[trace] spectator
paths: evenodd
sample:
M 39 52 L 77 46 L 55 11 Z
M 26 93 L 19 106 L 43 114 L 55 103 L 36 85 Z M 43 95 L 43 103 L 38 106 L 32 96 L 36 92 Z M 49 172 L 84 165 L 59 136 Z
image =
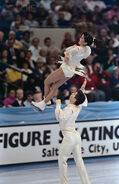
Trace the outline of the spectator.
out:
M 15 20 L 11 23 L 10 28 L 12 30 L 13 30 L 17 27 L 15 26 L 16 22 L 19 22 L 20 26 L 22 23 L 22 18 L 20 14 L 18 12 L 15 17 Z
M 66 21 L 70 21 L 72 17 L 72 14 L 71 14 L 69 5 L 66 3 L 65 3 L 61 9 L 64 13 L 64 18 Z
M 34 72 L 33 70 L 37 83 L 37 85 L 40 86 L 40 87 L 43 92 L 43 87 L 44 87 L 43 83 L 44 77 L 43 78 L 44 73 L 47 69 L 47 66 L 44 64 L 42 59 L 40 58 L 38 58 L 35 69 L 34 68 Z
M 7 67 L 8 67 L 9 62 L 8 55 L 8 50 L 6 49 L 4 49 L 1 54 L 0 61 L 0 71 L 4 73 L 5 72 Z
M 77 88 L 76 85 L 72 85 L 70 88 L 70 94 L 75 93 L 79 90 Z
M 23 65 L 22 69 L 21 69 L 23 73 L 24 71 L 24 74 L 22 76 L 22 81 L 25 82 L 27 81 L 28 75 L 32 73 L 32 70 L 29 69 L 29 65 L 28 62 L 24 62 Z
M 108 0 L 103 0 L 108 7 L 116 5 L 115 4 L 115 0 L 111 0 L 107 1 Z
M 102 12 L 103 9 L 106 9 L 106 7 L 105 3 L 101 0 L 95 0 L 95 6 L 98 6 Z
M 54 17 L 53 13 L 49 13 L 49 15 L 48 15 L 46 20 L 44 22 L 43 26 L 46 27 L 57 27 L 57 22 Z
M 48 15 L 49 15 L 47 10 L 45 9 L 43 5 L 40 4 L 37 10 L 37 20 L 39 24 L 39 26 L 43 27 L 42 26 L 44 25 L 44 21 L 47 19 Z
M 41 90 L 42 86 L 42 84 L 39 85 L 37 81 L 36 82 L 36 78 L 34 74 L 30 74 L 28 77 L 27 81 L 24 83 L 24 91 L 29 91 L 27 90 L 32 91 L 33 91 L 33 94 L 37 89 Z
M 40 42 L 39 38 L 38 37 L 34 37 L 36 38 L 33 38 L 32 42 L 32 46 L 29 47 L 29 49 L 32 53 L 32 60 L 34 60 L 36 62 L 39 57 L 39 53 L 41 48 L 39 44 Z
M 66 32 L 64 36 L 64 39 L 61 45 L 61 49 L 63 50 L 70 46 L 72 46 L 74 43 L 73 39 L 72 41 L 72 37 L 71 33 L 67 32 Z
M 88 10 L 93 11 L 94 11 L 94 8 L 96 5 L 94 1 L 95 0 L 85 0 L 84 3 L 87 7 Z
M 23 89 L 17 89 L 16 94 L 16 99 L 12 104 L 12 106 L 17 107 L 24 106 L 23 101 L 24 96 L 24 92 Z
M 87 81 L 86 87 L 85 88 L 85 92 L 87 96 L 89 102 L 98 101 L 105 101 L 105 93 L 101 90 L 97 88 L 97 85 L 98 79 L 95 73 L 88 73 L 86 77 Z M 75 76 L 69 81 L 70 83 L 70 85 L 74 85 L 74 84 L 78 87 L 76 88 L 80 88 L 84 81 L 84 77 L 79 76 Z
M 52 1 L 50 0 L 41 0 L 40 3 L 47 11 L 49 11 L 51 7 L 50 5 Z
M 4 41 L 4 34 L 1 30 L 0 33 L 0 54 L 2 51 L 3 50 L 6 48 L 7 48 L 7 46 L 5 42 Z
M 3 49 L 2 55 L 0 59 L 0 79 L 1 77 L 0 84 L 0 96 L 3 95 L 4 97 L 5 93 L 4 95 L 5 91 L 5 87 L 6 87 L 4 80 L 5 82 L 6 76 L 6 70 L 9 62 L 8 59 L 8 51 L 6 48 L 4 51 Z
M 91 22 L 98 28 L 98 27 L 101 23 L 98 16 L 99 15 L 93 14 L 91 18 Z
M 43 63 L 46 63 L 46 60 L 47 52 L 45 48 L 41 48 L 39 53 L 41 60 L 42 58 Z
M 35 69 L 34 73 L 37 74 L 39 73 L 39 75 L 42 75 L 45 70 L 44 67 L 45 69 L 45 65 L 42 59 L 43 58 L 38 58 L 38 60 L 37 60 Z
M 24 7 L 28 7 L 26 6 L 30 3 L 29 0 L 17 0 L 16 2 L 16 6 L 20 6 L 19 5 L 24 8 Z
M 26 62 L 26 52 L 24 50 L 20 50 L 19 53 L 18 60 L 17 58 L 18 67 L 21 68 L 22 68 L 24 62 Z
M 47 54 L 51 52 L 54 48 L 52 44 L 52 41 L 50 37 L 46 37 L 44 40 L 44 44 L 43 49 L 45 49 Z
M 34 14 L 32 13 L 28 13 L 26 20 L 24 21 L 24 25 L 30 27 L 38 27 L 39 25 L 39 23 L 35 20 L 34 19 Z
M 12 64 L 11 67 L 13 68 L 7 69 L 6 74 L 7 81 L 14 84 L 18 85 L 21 84 L 22 74 L 18 71 L 16 70 L 18 70 L 17 65 L 17 61 L 16 60 L 12 60 Z
M 9 58 L 10 62 L 12 59 L 17 59 L 18 57 L 18 53 L 19 53 L 18 49 L 14 48 L 14 46 L 15 40 L 10 38 L 9 40 L 8 38 L 8 44 Z
M 29 48 L 31 43 L 30 40 L 30 32 L 29 31 L 25 31 L 23 34 L 23 37 L 21 41 L 23 45 L 23 49 L 25 50 L 29 50 L 27 49 Z
M 85 3 L 84 2 L 80 8 L 81 13 L 87 14 L 89 14 L 87 13 L 91 11 L 89 10 L 87 4 Z
M 14 10 L 15 15 L 16 14 L 18 14 L 22 15 L 23 11 L 23 9 L 21 5 L 17 5 Z M 17 0 L 15 0 L 15 1 L 16 1 Z
M 109 38 L 108 33 L 106 28 L 102 28 L 100 31 L 99 39 L 103 41 L 104 41 L 105 44 L 108 44 Z
M 24 106 L 29 107 L 33 106 L 31 104 L 33 97 L 33 92 L 31 91 L 26 91 L 26 99 L 23 104 L 24 104 Z
M 11 30 L 14 31 L 16 33 L 16 40 L 21 40 L 23 34 L 23 31 L 21 30 L 22 25 L 21 25 L 20 21 L 15 21 L 15 25 L 14 25 L 14 28 Z M 20 41 L 21 45 L 22 45 L 22 47 L 24 46 L 22 44 Z M 17 44 L 19 44 L 17 43 Z M 18 46 L 19 46 L 19 45 Z
M 29 13 L 35 14 L 35 8 L 32 3 L 33 2 L 29 2 L 32 4 L 28 4 L 26 8 L 26 12 Z M 30 0 L 30 1 L 31 1 L 32 0 Z
M 86 66 L 89 74 L 94 74 L 93 61 L 93 56 L 89 56 L 86 60 Z
M 116 37 L 115 33 L 112 31 L 112 33 L 111 31 L 109 35 L 111 40 L 113 40 L 113 48 L 119 47 L 119 41 Z
M 56 6 L 57 8 L 57 3 L 54 1 L 53 0 L 50 4 L 50 8 L 49 15 L 48 17 L 52 15 L 54 27 L 55 25 L 57 27 L 58 13 L 57 9 Z
M 42 91 L 37 91 L 39 92 L 34 93 L 33 98 L 35 102 L 39 102 L 42 101 Z
M 11 23 L 14 19 L 14 10 L 13 12 L 14 7 L 12 4 L 12 6 L 8 4 L 5 4 L 7 5 L 3 8 L 1 12 L 2 20 L 6 22 L 4 23 L 7 23 L 9 26 Z
M 47 65 L 50 71 L 51 72 L 55 71 L 57 67 L 56 62 L 56 58 L 51 55 L 51 57 L 50 55 L 47 59 Z
M 106 96 L 106 101 L 112 100 L 111 99 L 111 95 L 110 80 L 111 74 L 108 72 L 104 70 L 103 69 L 100 63 L 98 62 L 97 61 L 94 65 L 94 71 L 96 72 L 97 78 L 97 88 L 100 90 L 104 91 Z
M 112 97 L 114 101 L 119 100 L 119 67 L 115 67 L 113 70 L 113 74 L 110 80 L 110 82 L 112 90 Z
M 63 91 L 59 91 L 58 98 L 60 98 L 62 102 L 63 103 L 68 104 L 69 102 L 69 97 L 71 93 L 76 93 L 78 89 L 76 85 L 71 85 L 69 89 L 65 86 L 66 88 L 65 87 Z M 62 87 L 61 86 L 61 88 L 62 88 Z
M 54 96 L 51 101 L 52 102 L 50 102 L 46 105 L 49 106 L 52 104 L 56 104 L 56 100 L 59 99 L 59 91 L 58 88 L 55 92 Z
M 35 63 L 32 59 L 32 54 L 31 50 L 27 50 L 26 55 L 26 60 L 29 64 L 31 70 L 32 68 L 32 71 L 35 67 Z
M 110 30 L 114 31 L 117 35 L 118 34 L 119 24 L 119 18 L 115 15 L 114 17 L 113 15 L 111 22 L 110 20 L 110 25 L 109 23 Z
M 115 15 L 118 19 L 119 17 L 119 13 L 118 9 L 119 11 L 118 6 L 114 5 L 116 6 L 113 6 L 108 12 L 107 11 L 109 20 L 113 20 L 112 19 Z
M 12 88 L 9 92 L 7 99 L 6 97 L 4 101 L 4 106 L 8 107 L 12 106 L 10 105 L 14 103 L 16 99 L 15 94 L 15 90 L 13 89 Z
M 85 0 L 79 0 L 81 1 L 77 0 L 73 1 L 75 0 L 68 0 L 70 1 L 66 2 L 69 6 L 69 7 L 73 8 L 74 7 L 80 8 L 82 5 L 84 1 Z
M 70 27 L 71 25 L 71 20 L 65 20 L 65 15 L 63 11 L 59 11 L 58 14 L 58 21 L 57 22 L 59 27 L 61 28 L 66 27 Z
M 118 65 L 116 61 L 117 61 L 117 58 L 115 54 L 114 54 L 112 49 L 108 49 L 108 54 L 106 58 L 105 59 L 104 64 L 104 68 L 105 70 L 109 70 L 110 72 L 110 69 L 114 68 L 114 66 Z M 112 72 L 111 71 L 111 73 L 112 73 Z
M 10 31 L 8 37 L 9 40 L 14 40 L 14 45 L 13 46 L 14 48 L 19 50 L 22 49 L 23 46 L 21 42 L 17 40 L 16 39 L 16 35 L 14 31 Z M 7 46 L 8 44 L 8 39 L 6 42 Z

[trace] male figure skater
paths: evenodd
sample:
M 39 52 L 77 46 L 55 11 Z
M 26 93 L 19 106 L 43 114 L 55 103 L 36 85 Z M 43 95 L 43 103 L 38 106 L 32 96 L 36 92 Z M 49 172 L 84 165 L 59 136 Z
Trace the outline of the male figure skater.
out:
M 75 160 L 78 171 L 79 174 L 82 182 L 82 184 L 90 184 L 90 182 L 84 164 L 81 154 L 81 138 L 79 132 L 78 133 L 75 129 L 75 120 L 76 120 L 78 115 L 81 110 L 82 106 L 87 106 L 87 99 L 85 95 L 82 91 L 82 90 L 77 91 L 79 92 L 73 93 L 72 93 L 69 100 L 71 100 L 70 101 L 69 105 L 62 110 L 60 107 L 61 105 L 61 100 L 57 100 L 56 103 L 56 108 L 55 112 L 57 120 L 59 121 L 59 125 L 64 137 L 62 143 L 60 147 L 58 160 L 60 175 L 60 184 L 68 184 L 67 173 L 67 160 L 71 153 L 73 153 L 73 156 Z M 85 80 L 81 88 L 82 89 L 84 89 L 86 84 L 86 80 Z

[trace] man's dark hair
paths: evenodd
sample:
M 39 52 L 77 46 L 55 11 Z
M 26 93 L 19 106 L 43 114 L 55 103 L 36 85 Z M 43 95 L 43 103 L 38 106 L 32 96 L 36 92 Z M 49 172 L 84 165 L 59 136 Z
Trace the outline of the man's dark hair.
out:
M 78 91 L 75 97 L 76 99 L 75 105 L 77 105 L 77 106 L 81 104 L 85 101 L 85 96 L 83 92 L 81 91 L 83 90 L 78 90 Z

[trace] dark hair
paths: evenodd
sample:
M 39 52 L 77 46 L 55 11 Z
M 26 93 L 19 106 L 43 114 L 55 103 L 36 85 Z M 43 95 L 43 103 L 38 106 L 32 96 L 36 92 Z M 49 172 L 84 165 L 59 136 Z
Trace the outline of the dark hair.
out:
M 85 32 L 83 32 L 82 35 L 84 35 L 84 39 L 86 43 L 87 41 L 87 45 L 90 46 L 93 42 L 93 38 L 89 33 Z
M 101 40 L 95 38 L 93 41 L 95 46 L 96 46 L 96 48 L 100 50 L 104 50 L 106 46 L 105 47 L 105 42 Z
M 11 62 L 11 64 L 18 64 L 17 60 L 16 59 L 12 59 Z
M 30 31 L 25 31 L 23 32 L 23 36 L 24 38 L 25 34 L 28 34 L 30 37 Z
M 105 44 L 104 41 L 97 39 L 98 38 L 93 39 L 93 38 L 88 32 L 84 32 L 81 34 L 85 36 L 84 37 L 85 43 L 86 41 L 88 46 L 90 46 L 93 42 L 94 44 L 95 45 L 97 49 L 104 49 L 105 48 Z
M 77 105 L 77 106 L 81 104 L 85 101 L 85 96 L 83 92 L 81 91 L 83 90 L 78 90 L 78 91 L 75 97 L 76 99 L 75 105 Z
M 33 95 L 33 91 L 29 90 L 27 90 L 25 94 L 27 98 L 28 95 Z
M 47 41 L 47 40 L 51 40 L 51 38 L 50 37 L 46 37 L 44 40 L 44 43 L 48 42 Z

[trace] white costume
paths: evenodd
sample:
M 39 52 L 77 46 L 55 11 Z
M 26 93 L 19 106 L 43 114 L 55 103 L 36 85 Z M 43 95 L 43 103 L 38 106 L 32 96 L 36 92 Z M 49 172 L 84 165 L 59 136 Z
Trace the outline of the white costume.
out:
M 64 53 L 66 58 L 67 56 L 68 60 L 68 65 L 65 61 L 63 62 L 59 62 L 62 63 L 61 67 L 64 73 L 65 77 L 72 77 L 74 74 L 75 73 L 79 74 L 75 71 L 75 69 L 76 67 L 81 68 L 84 66 L 80 64 L 80 62 L 82 59 L 86 59 L 91 53 L 91 50 L 89 46 L 83 46 L 85 47 L 74 45 L 75 46 L 68 47 Z
M 63 141 L 60 148 L 58 160 L 59 167 L 60 173 L 60 180 L 61 184 L 68 184 L 67 173 L 67 160 L 71 153 L 73 153 L 73 154 L 80 177 L 82 182 L 82 184 L 90 184 L 86 170 L 84 164 L 81 154 L 81 139 L 80 135 L 75 129 L 75 121 L 82 107 L 87 105 L 87 97 L 85 101 L 82 105 L 81 105 L 77 107 L 75 105 L 71 104 L 70 104 L 65 108 L 62 110 L 60 107 L 60 105 L 56 105 L 56 109 L 55 111 L 56 117 L 59 122 L 60 128 L 64 136 Z

